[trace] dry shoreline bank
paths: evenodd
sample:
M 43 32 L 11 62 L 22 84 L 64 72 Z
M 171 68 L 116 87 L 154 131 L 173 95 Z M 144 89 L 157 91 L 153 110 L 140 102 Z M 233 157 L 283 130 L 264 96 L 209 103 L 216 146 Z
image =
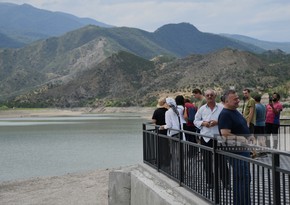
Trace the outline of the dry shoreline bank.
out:
M 85 115 L 94 114 L 99 114 L 126 113 L 130 113 L 137 114 L 146 119 L 151 120 L 152 115 L 156 107 L 101 107 L 95 108 L 84 107 L 80 108 L 70 108 L 72 109 L 66 108 L 63 109 L 59 108 L 43 108 L 37 109 L 39 108 L 25 109 L 10 109 L 0 110 L 0 118 L 12 118 L 33 117 L 68 117 Z M 281 114 L 281 119 L 290 119 L 289 108 L 284 108 L 282 113 Z
M 61 109 L 56 108 L 26 109 L 14 109 L 0 110 L 0 118 L 12 118 L 33 117 L 55 117 L 62 116 L 60 117 L 71 116 L 78 116 L 90 114 L 121 113 L 132 113 L 137 114 L 147 119 L 151 119 L 151 117 L 153 113 L 156 108 L 154 107 L 104 107 L 94 108 L 85 107 L 81 108 Z
M 48 205 L 52 204 L 57 205 L 67 205 L 72 204 L 85 205 L 89 204 L 108 205 L 108 184 L 109 172 L 114 169 L 105 169 L 103 170 L 97 170 L 88 172 L 67 174 L 62 176 L 44 177 L 40 177 L 23 180 L 9 181 L 0 183 L 0 204 L 13 205 L 30 205 L 35 204 Z

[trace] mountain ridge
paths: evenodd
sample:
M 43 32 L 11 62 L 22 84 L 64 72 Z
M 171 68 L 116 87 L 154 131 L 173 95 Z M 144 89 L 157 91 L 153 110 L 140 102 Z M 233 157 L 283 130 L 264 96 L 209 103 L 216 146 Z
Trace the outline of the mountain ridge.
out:
M 21 5 L 10 3 L 0 3 L 0 33 L 4 34 L 9 38 L 20 43 L 16 44 L 12 42 L 12 46 L 9 46 L 9 41 L 5 44 L 1 44 L 6 47 L 22 47 L 24 44 L 28 44 L 40 39 L 45 39 L 50 37 L 63 35 L 65 33 L 70 31 L 75 30 L 87 25 L 94 25 L 106 28 L 114 27 L 114 26 L 103 23 L 90 18 L 80 18 L 70 14 L 58 11 L 51 11 L 37 8 L 29 4 L 25 3 Z M 290 52 L 288 43 L 286 42 L 287 46 L 283 43 L 279 44 L 279 43 L 272 45 L 277 45 L 278 47 L 274 49 L 280 49 L 288 53 Z M 266 50 L 274 48 L 261 44 L 258 39 L 257 42 L 251 43 L 250 44 L 256 46 L 256 49 L 263 48 Z M 230 36 L 232 34 L 221 34 L 221 36 L 225 36 L 228 38 L 237 40 L 234 35 Z M 170 23 L 160 27 L 154 32 L 158 32 L 168 25 L 172 25 Z M 240 39 L 239 43 L 243 42 L 249 44 L 249 41 Z M 219 34 L 202 33 L 205 34 L 209 34 L 214 36 Z M 195 27 L 196 31 L 199 30 Z M 253 51 L 256 52 L 262 52 L 260 51 Z M 246 45 L 247 48 L 250 45 Z
M 9 3 L 0 3 L 0 32 L 6 35 L 10 38 L 16 41 L 26 44 L 32 43 L 34 41 L 47 38 L 54 36 L 59 36 L 69 31 L 75 30 L 80 28 L 86 25 L 93 24 L 98 26 L 107 27 L 113 27 L 106 24 L 92 19 L 86 18 L 80 18 L 73 15 L 61 12 L 54 12 L 42 9 L 36 8 L 28 4 L 23 4 L 21 5 Z
M 184 58 L 174 59 L 164 62 L 148 60 L 127 52 L 123 51 L 114 54 L 95 66 L 80 73 L 77 78 L 72 79 L 66 83 L 54 84 L 46 84 L 38 89 L 17 97 L 13 100 L 14 104 L 24 106 L 28 101 L 30 105 L 39 106 L 39 102 L 48 107 L 68 107 L 91 106 L 149 106 L 155 104 L 157 100 L 160 96 L 175 96 L 178 94 L 182 94 L 186 96 L 191 96 L 192 89 L 197 87 L 203 89 L 211 88 L 217 90 L 219 94 L 224 90 L 230 87 L 234 87 L 238 90 L 248 87 L 252 88 L 255 92 L 260 91 L 264 92 L 276 86 L 289 82 L 289 69 L 290 55 L 286 55 L 288 64 L 281 66 L 281 61 L 277 60 L 276 65 L 268 54 L 257 55 L 247 52 L 227 48 L 206 55 L 196 54 L 191 55 Z
M 5 49 L 0 50 L 0 70 L 2 70 L 2 74 L 0 77 L 0 86 L 1 90 L 0 94 L 5 95 L 15 90 L 18 92 L 27 87 L 35 86 L 43 82 L 49 81 L 54 79 L 59 80 L 70 76 L 77 72 L 88 69 L 95 64 L 97 64 L 109 56 L 122 50 L 129 52 L 147 59 L 151 59 L 159 55 L 182 57 L 196 52 L 192 49 L 197 46 L 199 42 L 195 39 L 191 37 L 188 38 L 193 40 L 186 43 L 195 46 L 185 49 L 175 50 L 175 44 L 168 44 L 166 49 L 159 45 L 159 40 L 155 40 L 161 38 L 166 41 L 165 35 L 158 37 L 158 33 L 151 33 L 139 29 L 122 27 L 103 28 L 91 25 L 67 33 L 59 37 L 53 37 L 35 42 L 20 49 Z M 196 33 L 202 35 L 193 25 L 180 23 L 182 24 L 168 25 L 162 28 L 172 29 L 172 33 L 176 34 L 176 30 L 181 30 L 185 29 Z M 181 33 L 176 39 L 178 41 L 187 36 Z M 227 45 L 231 45 L 232 41 L 227 40 L 223 47 L 227 47 Z M 210 43 L 207 48 L 208 52 L 214 49 Z M 215 40 L 223 37 L 215 36 Z M 243 48 L 237 44 L 237 48 Z M 171 41 L 171 36 L 167 41 Z M 6 84 L 10 85 L 7 89 Z
M 64 86 L 69 85 L 73 86 L 72 82 L 82 84 L 76 80 L 85 73 L 90 72 L 95 68 L 102 69 L 107 68 L 105 63 L 113 64 L 112 59 L 119 59 L 115 55 L 122 55 L 123 63 L 116 64 L 116 69 L 123 67 L 130 68 L 131 72 L 138 76 L 140 71 L 135 73 L 133 67 L 138 68 L 138 63 L 144 64 L 144 60 L 150 62 L 154 62 L 154 69 L 151 70 L 153 76 L 163 75 L 175 82 L 176 89 L 184 89 L 189 86 L 188 83 L 197 86 L 218 86 L 217 82 L 221 83 L 220 88 L 224 84 L 230 84 L 238 80 L 236 75 L 232 74 L 232 80 L 224 79 L 222 75 L 226 75 L 228 71 L 215 73 L 219 77 L 215 78 L 205 77 L 215 71 L 215 66 L 222 67 L 228 67 L 241 70 L 236 72 L 243 76 L 248 76 L 246 71 L 250 71 L 254 77 L 259 76 L 252 72 L 252 68 L 269 66 L 267 64 L 261 66 L 258 60 L 253 60 L 252 65 L 244 65 L 244 61 L 248 55 L 259 59 L 258 54 L 242 51 L 244 47 L 233 43 L 225 38 L 214 35 L 214 40 L 223 39 L 225 43 L 222 48 L 211 47 L 213 44 L 204 45 L 203 42 L 200 46 L 207 47 L 208 53 L 195 53 L 191 46 L 181 49 L 176 49 L 176 44 L 170 44 L 173 35 L 176 43 L 183 38 L 189 39 L 187 44 L 194 45 L 196 48 L 200 42 L 193 37 L 193 33 L 203 36 L 206 39 L 212 39 L 212 35 L 205 35 L 193 26 L 187 23 L 170 24 L 163 27 L 156 32 L 147 32 L 140 29 L 121 27 L 104 28 L 91 25 L 69 32 L 59 37 L 52 37 L 44 40 L 40 40 L 19 49 L 0 49 L 0 93 L 1 99 L 5 100 L 22 99 L 27 99 L 26 93 L 34 92 L 39 93 L 38 89 L 49 92 L 54 89 L 58 88 L 57 92 L 62 93 L 61 96 L 67 96 L 62 91 L 67 90 Z M 147 93 L 152 93 L 154 89 L 148 84 L 128 84 L 128 76 L 131 76 L 129 79 L 135 82 L 152 81 L 157 85 L 165 90 L 171 90 L 170 86 L 161 83 L 167 82 L 166 78 L 158 77 L 155 79 L 147 79 L 138 78 L 136 81 L 128 72 L 126 77 L 121 70 L 115 72 L 120 73 L 121 79 L 124 79 L 124 83 L 118 81 L 120 86 L 125 90 L 131 90 L 132 93 L 138 93 L 138 89 L 142 90 Z M 215 52 L 223 51 L 225 48 L 233 51 L 225 55 L 230 59 L 224 58 L 222 62 L 212 62 L 208 58 L 212 57 Z M 95 95 L 89 91 L 90 85 L 82 86 L 80 93 L 88 93 L 83 98 L 87 100 Z M 117 94 L 108 93 L 104 90 L 94 92 L 104 94 L 95 97 L 107 99 L 116 97 Z M 286 61 L 282 58 L 289 58 L 282 52 L 268 53 L 267 56 L 283 56 L 276 61 Z M 104 89 L 106 89 L 100 85 L 110 81 L 109 76 L 105 75 L 100 79 L 96 78 L 97 82 L 103 82 L 97 85 Z M 65 101 L 55 102 L 53 101 L 52 105 L 61 106 L 61 102 L 67 105 L 71 105 L 76 106 L 76 98 L 69 103 Z M 248 53 L 245 55 L 241 55 L 241 60 L 237 59 L 236 62 L 229 62 L 238 53 Z M 168 43 L 166 48 L 159 44 L 161 39 Z M 267 77 L 269 83 L 277 82 L 275 78 Z M 195 68 L 200 75 L 199 78 L 194 78 Z M 148 100 L 142 99 L 145 103 L 152 100 L 153 96 L 148 96 Z M 281 69 L 285 76 L 289 75 L 284 68 Z M 261 78 L 262 86 L 269 87 Z M 258 81 L 255 81 L 249 85 L 255 87 Z M 143 71 L 144 77 L 149 75 L 146 70 Z M 206 79 L 210 79 L 214 83 L 208 84 Z M 180 45 L 181 48 L 185 45 L 186 39 Z M 85 83 L 91 76 L 87 75 L 88 79 L 82 78 Z M 239 68 L 239 64 L 244 66 L 244 69 Z M 237 48 L 232 48 L 231 45 L 237 45 Z M 74 91 L 71 91 L 70 95 L 74 96 Z M 188 55 L 192 61 L 187 61 Z M 183 80 L 178 82 L 178 76 Z M 140 85 L 141 87 L 137 89 L 135 86 Z M 129 93 L 124 93 L 123 96 L 129 95 Z M 130 104 L 127 99 L 125 104 Z M 190 64 L 194 64 L 194 70 Z M 185 71 L 181 65 L 187 68 Z M 164 33 L 168 34 L 168 39 Z M 127 60 L 132 58 L 132 62 Z M 131 97 L 131 102 L 135 102 Z M 123 52 L 128 53 L 125 56 Z M 98 86 L 92 83 L 92 86 Z M 176 32 L 177 29 L 181 33 Z M 162 36 L 158 36 L 161 32 Z
M 262 48 L 266 50 L 274 50 L 279 49 L 287 53 L 290 53 L 290 42 L 274 42 L 264 41 L 250 37 L 242 35 L 234 34 L 221 34 L 219 35 L 223 36 L 243 42 Z

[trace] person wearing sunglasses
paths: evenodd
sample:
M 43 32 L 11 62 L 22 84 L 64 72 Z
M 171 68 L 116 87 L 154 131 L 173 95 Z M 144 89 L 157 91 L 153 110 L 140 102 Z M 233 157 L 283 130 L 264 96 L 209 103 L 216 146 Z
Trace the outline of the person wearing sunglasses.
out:
M 202 135 L 201 140 L 201 144 L 208 147 L 213 147 L 213 142 L 219 134 L 218 123 L 218 118 L 224 106 L 216 102 L 216 92 L 211 89 L 207 89 L 205 93 L 206 104 L 200 107 L 197 112 L 195 118 L 194 122 L 195 126 L 199 128 Z M 206 178 L 206 182 L 209 188 L 213 188 L 213 160 L 212 151 L 202 150 L 203 161 L 205 174 Z M 226 165 L 223 168 L 221 178 L 223 181 L 223 186 L 227 189 L 229 186 L 229 180 L 226 179 L 228 175 L 228 169 Z M 221 162 L 225 162 L 222 160 L 221 158 Z

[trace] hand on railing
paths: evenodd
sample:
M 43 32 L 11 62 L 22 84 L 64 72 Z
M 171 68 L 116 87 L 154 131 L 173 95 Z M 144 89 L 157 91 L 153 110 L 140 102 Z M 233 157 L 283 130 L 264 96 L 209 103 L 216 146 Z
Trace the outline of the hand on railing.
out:
M 256 145 L 257 142 L 255 137 L 252 135 L 249 137 L 248 136 L 247 142 L 248 140 L 248 144 L 252 145 Z
M 161 125 L 159 128 L 159 130 L 164 130 L 165 129 L 165 125 Z
M 247 145 L 249 144 L 249 140 L 246 137 L 242 136 L 231 136 L 225 137 L 221 136 L 222 140 L 222 143 L 225 143 L 229 145 L 236 146 L 240 146 Z

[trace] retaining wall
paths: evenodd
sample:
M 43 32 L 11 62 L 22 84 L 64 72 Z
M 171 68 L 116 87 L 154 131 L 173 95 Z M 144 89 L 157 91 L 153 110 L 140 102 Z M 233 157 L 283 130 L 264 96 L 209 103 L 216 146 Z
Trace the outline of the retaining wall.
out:
M 211 204 L 196 195 L 190 192 L 186 188 L 180 187 L 178 183 L 172 180 L 166 176 L 160 173 L 156 170 L 145 164 L 140 164 L 138 165 L 124 168 L 120 170 L 112 171 L 109 175 L 109 205 L 206 205 Z

